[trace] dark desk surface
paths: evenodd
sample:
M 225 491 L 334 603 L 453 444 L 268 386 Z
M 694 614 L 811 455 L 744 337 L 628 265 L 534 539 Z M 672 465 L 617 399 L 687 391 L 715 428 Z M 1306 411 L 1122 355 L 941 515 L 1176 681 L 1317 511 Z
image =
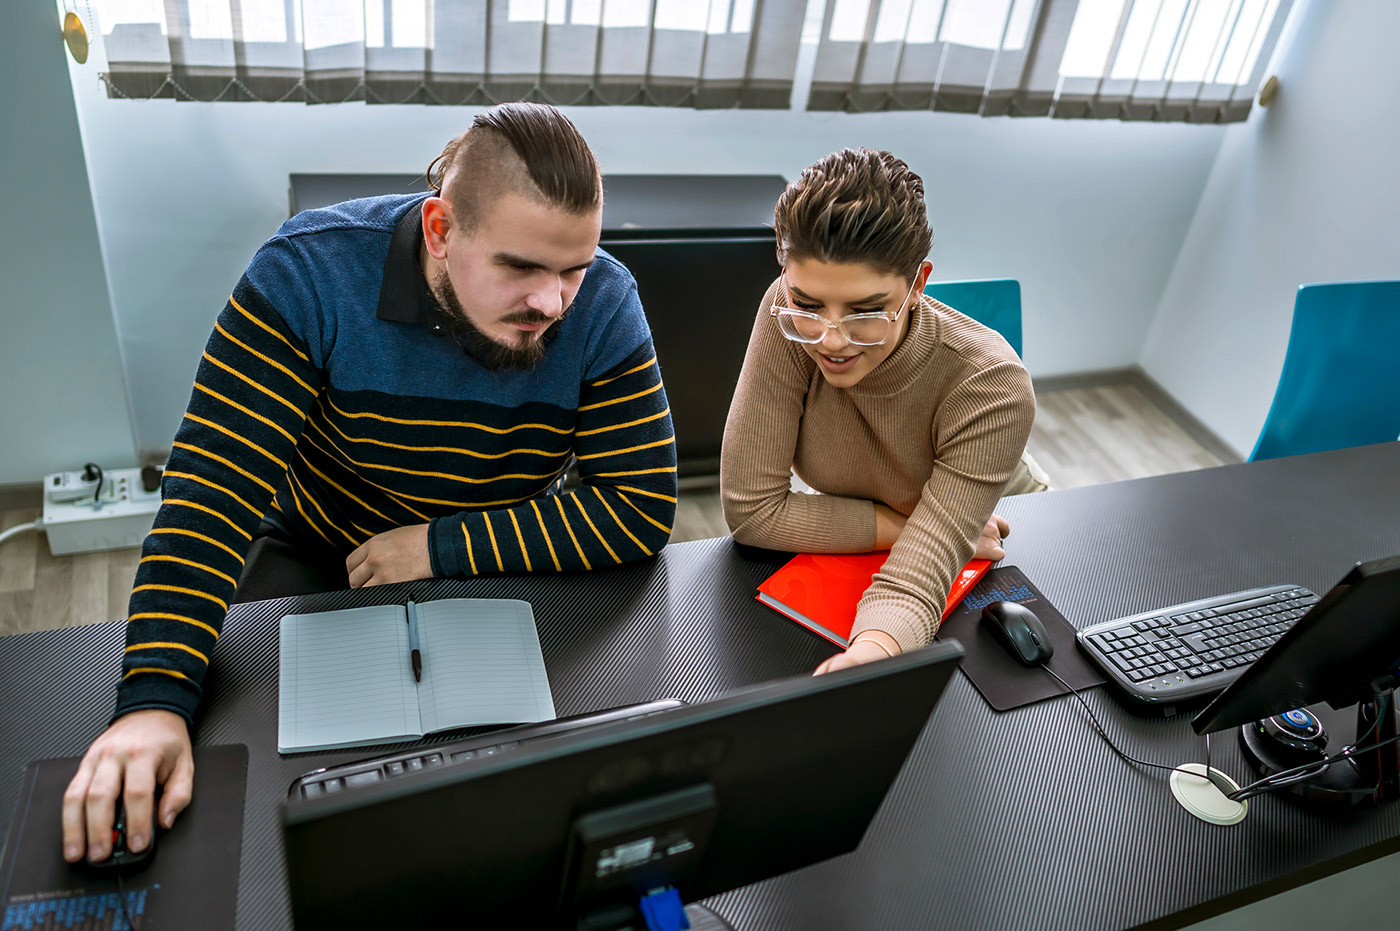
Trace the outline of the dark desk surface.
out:
M 1063 698 L 998 715 L 961 676 L 955 678 L 857 853 L 710 900 L 738 929 L 977 928 L 1007 929 L 1177 927 L 1400 849 L 1400 806 L 1325 815 L 1282 799 L 1256 799 L 1244 824 L 1228 829 L 1197 822 L 1174 803 L 1162 774 L 1128 768 L 1101 743 L 1078 704 Z M 998 509 L 1013 523 L 1008 554 L 1075 625 L 1259 584 L 1292 581 L 1325 592 L 1354 561 L 1400 552 L 1400 442 L 1008 499 Z M 673 545 L 652 562 L 590 574 L 426 582 L 435 597 L 524 597 L 533 605 L 560 714 L 659 697 L 698 700 L 734 686 L 809 671 L 831 647 L 752 600 L 754 587 L 783 560 L 720 540 Z M 365 749 L 282 758 L 276 754 L 277 620 L 285 612 L 400 600 L 409 587 L 388 587 L 235 607 L 213 668 L 197 743 L 246 743 L 250 756 L 238 928 L 288 927 L 278 806 L 292 777 L 316 766 L 366 755 Z M 109 713 L 122 640 L 120 622 L 0 639 L 0 838 L 12 817 L 23 761 L 80 753 Z M 1201 758 L 1201 745 L 1185 718 L 1135 719 L 1099 689 L 1089 701 L 1130 754 L 1167 763 Z M 1230 773 L 1248 774 L 1233 739 L 1215 741 L 1216 760 Z

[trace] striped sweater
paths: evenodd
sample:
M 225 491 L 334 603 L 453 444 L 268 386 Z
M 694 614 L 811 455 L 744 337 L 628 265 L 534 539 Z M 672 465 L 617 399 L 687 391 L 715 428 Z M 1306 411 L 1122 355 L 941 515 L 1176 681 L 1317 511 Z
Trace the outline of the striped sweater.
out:
M 472 360 L 432 322 L 430 293 L 418 264 L 422 194 L 355 201 L 294 216 L 258 251 L 215 324 L 162 481 L 163 503 L 143 549 L 132 595 L 116 714 L 157 707 L 191 717 L 200 700 L 201 684 L 254 532 L 263 519 L 341 558 L 373 536 L 396 527 L 428 523 L 432 571 L 439 576 L 597 569 L 652 555 L 668 540 L 676 503 L 676 460 L 669 409 L 634 280 L 622 265 L 600 250 L 566 318 L 555 324 L 542 362 L 533 369 L 490 371 Z M 577 490 L 561 493 L 562 477 L 575 461 L 582 480 Z

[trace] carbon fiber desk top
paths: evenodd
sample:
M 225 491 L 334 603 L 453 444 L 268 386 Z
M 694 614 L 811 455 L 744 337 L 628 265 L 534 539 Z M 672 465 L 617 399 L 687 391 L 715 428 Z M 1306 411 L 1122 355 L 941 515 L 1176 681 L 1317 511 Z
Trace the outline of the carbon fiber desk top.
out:
M 1129 768 L 1103 745 L 1076 702 L 1052 700 L 1003 714 L 993 713 L 964 678 L 956 677 L 856 854 L 709 900 L 712 907 L 740 929 L 1103 929 L 1180 926 L 1400 849 L 1400 806 L 1326 815 L 1282 799 L 1256 798 L 1243 825 L 1224 829 L 1195 821 L 1174 803 L 1163 774 Z M 197 743 L 247 743 L 250 755 L 237 927 L 244 930 L 290 926 L 277 808 L 291 779 L 307 769 L 370 754 L 368 749 L 280 758 L 275 751 L 278 617 L 287 612 L 396 601 L 425 586 L 433 597 L 522 597 L 533 603 L 559 713 L 656 698 L 701 699 L 731 687 L 809 670 L 832 651 L 830 645 L 754 601 L 754 588 L 784 557 L 741 549 L 725 538 L 672 546 L 648 563 L 572 576 L 438 581 L 237 606 L 231 612 L 213 669 Z M 1246 586 L 1287 581 L 1325 592 L 1354 561 L 1400 552 L 1400 442 L 1009 499 L 998 508 L 1013 524 L 1008 554 L 1075 626 Z M 22 765 L 28 759 L 80 754 L 108 716 L 122 642 L 121 624 L 113 623 L 0 639 L 0 838 L 12 818 Z M 1087 698 L 1128 753 L 1164 763 L 1202 758 L 1186 718 L 1136 719 L 1098 689 Z M 1248 773 L 1232 738 L 1213 743 L 1216 763 L 1240 778 Z

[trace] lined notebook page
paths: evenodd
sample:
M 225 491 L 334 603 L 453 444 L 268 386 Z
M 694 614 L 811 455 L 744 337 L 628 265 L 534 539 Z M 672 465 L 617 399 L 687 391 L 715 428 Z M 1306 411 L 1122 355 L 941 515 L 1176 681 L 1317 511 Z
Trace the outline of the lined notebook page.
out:
M 362 745 L 420 736 L 421 730 L 416 689 L 408 657 L 408 635 L 404 606 L 388 605 L 283 617 L 280 626 L 279 753 L 334 747 Z
M 538 722 L 556 717 L 532 610 L 526 601 L 501 599 L 451 599 L 416 604 L 424 666 L 419 696 L 424 733 L 472 725 Z

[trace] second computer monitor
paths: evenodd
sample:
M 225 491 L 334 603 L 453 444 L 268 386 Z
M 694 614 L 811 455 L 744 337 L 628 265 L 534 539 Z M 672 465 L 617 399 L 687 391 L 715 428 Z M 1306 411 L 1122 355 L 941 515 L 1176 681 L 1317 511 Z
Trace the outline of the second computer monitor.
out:
M 1370 699 L 1376 690 L 1391 690 L 1400 671 L 1400 556 L 1359 563 L 1243 674 L 1195 717 L 1191 725 L 1200 734 L 1247 723 L 1323 701 L 1338 709 Z
M 297 928 L 426 927 L 578 928 L 580 918 L 632 908 L 649 889 L 672 885 L 686 902 L 704 898 L 853 850 L 858 845 L 964 652 L 953 640 L 886 660 L 814 678 L 805 674 L 637 720 L 596 726 L 468 765 L 448 766 L 321 798 L 290 802 L 283 816 L 290 887 Z

